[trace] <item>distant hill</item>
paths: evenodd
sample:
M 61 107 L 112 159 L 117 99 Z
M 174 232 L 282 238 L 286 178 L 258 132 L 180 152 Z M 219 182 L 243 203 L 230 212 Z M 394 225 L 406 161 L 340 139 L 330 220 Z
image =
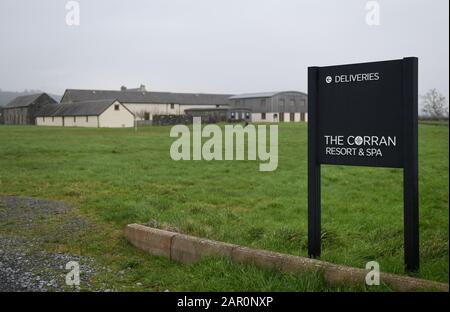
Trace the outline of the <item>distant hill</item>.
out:
M 34 90 L 25 90 L 21 92 L 5 91 L 4 91 L 0 89 L 0 106 L 4 106 L 17 97 L 20 96 L 45 92 L 46 91 Z M 48 93 L 49 95 L 59 102 L 62 96 L 60 95 L 56 95 Z

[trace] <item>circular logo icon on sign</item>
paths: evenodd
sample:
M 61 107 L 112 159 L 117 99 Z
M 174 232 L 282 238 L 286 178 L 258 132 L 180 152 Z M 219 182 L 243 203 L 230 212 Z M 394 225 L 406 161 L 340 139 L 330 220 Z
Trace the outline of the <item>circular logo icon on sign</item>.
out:
M 332 82 L 332 80 L 333 80 L 331 76 L 327 76 L 326 79 L 326 83 L 328 83 L 328 84 Z
M 357 136 L 355 139 L 355 144 L 359 146 L 363 143 L 363 140 L 361 136 Z

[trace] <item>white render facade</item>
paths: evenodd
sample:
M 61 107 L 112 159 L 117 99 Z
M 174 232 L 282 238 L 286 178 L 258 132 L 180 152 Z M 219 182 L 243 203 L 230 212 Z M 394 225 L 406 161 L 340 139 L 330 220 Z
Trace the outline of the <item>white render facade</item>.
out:
M 110 128 L 129 127 L 134 127 L 135 119 L 135 115 L 128 109 L 124 105 L 117 101 L 113 105 L 109 106 L 103 113 L 99 115 L 99 123 L 98 127 Z M 117 106 L 120 108 L 117 110 Z
M 36 116 L 36 125 L 41 126 L 53 126 L 76 127 L 91 127 L 114 128 L 134 127 L 135 121 L 135 116 L 128 108 L 118 101 L 103 102 L 83 102 L 71 104 L 65 104 L 55 105 L 57 106 L 54 111 L 49 113 L 44 116 Z
M 251 113 L 251 121 L 254 122 L 280 122 L 280 114 L 284 114 L 283 118 L 284 116 L 283 122 L 307 122 L 308 120 L 308 114 L 307 112 L 301 113 L 297 112 L 291 113 L 281 113 L 270 112 L 266 113 Z

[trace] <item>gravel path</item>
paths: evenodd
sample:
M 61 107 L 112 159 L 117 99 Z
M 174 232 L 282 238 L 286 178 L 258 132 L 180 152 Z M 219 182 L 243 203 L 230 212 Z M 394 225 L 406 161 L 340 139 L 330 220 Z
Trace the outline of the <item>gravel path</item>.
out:
M 90 279 L 95 275 L 96 270 L 92 267 L 96 265 L 92 259 L 75 255 L 60 253 L 49 253 L 41 251 L 35 252 L 32 246 L 27 245 L 27 242 L 15 237 L 8 237 L 0 236 L 0 291 L 76 291 L 81 289 L 76 286 L 69 286 L 65 285 L 65 276 L 70 271 L 65 269 L 66 265 L 69 261 L 77 261 L 80 265 L 80 284 L 88 288 Z
M 67 235 L 73 235 L 77 232 L 89 227 L 89 223 L 84 220 L 69 213 L 71 208 L 62 202 L 36 199 L 27 197 L 4 196 L 0 198 L 0 247 L 0 291 L 66 291 L 95 290 L 90 283 L 91 279 L 100 271 L 107 268 L 97 266 L 94 259 L 66 253 L 50 253 L 45 251 L 41 248 L 42 243 L 60 240 Z M 36 226 L 41 226 L 47 216 L 57 216 L 59 221 L 57 226 L 39 232 L 38 236 L 31 239 L 16 236 L 14 230 L 12 235 L 7 228 L 20 227 L 30 229 Z M 66 264 L 71 261 L 79 262 L 80 272 L 80 286 L 67 286 L 65 282 L 67 273 Z

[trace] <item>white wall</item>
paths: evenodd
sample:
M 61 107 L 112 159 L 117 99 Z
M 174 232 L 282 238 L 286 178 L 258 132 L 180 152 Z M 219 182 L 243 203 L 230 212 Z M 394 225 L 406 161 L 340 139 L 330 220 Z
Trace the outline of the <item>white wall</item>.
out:
M 69 127 L 98 127 L 97 116 L 92 115 L 90 116 L 64 116 L 64 126 Z
M 36 117 L 36 124 L 40 126 L 59 126 L 74 127 L 122 127 L 134 127 L 134 115 L 121 104 L 117 101 L 113 103 L 99 116 L 92 115 L 88 116 L 75 116 L 53 117 Z M 119 105 L 119 110 L 115 110 L 115 105 Z
M 174 104 L 174 108 L 172 109 L 170 104 L 156 104 L 134 103 L 123 103 L 123 105 L 127 107 L 136 117 L 136 120 L 144 120 L 144 113 L 149 113 L 150 120 L 152 120 L 153 115 L 159 114 L 162 115 L 167 115 L 169 114 L 178 115 L 184 112 L 180 111 L 180 104 Z
M 180 112 L 181 114 L 185 114 L 185 110 L 189 109 L 198 108 L 216 108 L 216 105 L 180 105 Z
M 270 113 L 266 113 L 266 118 L 264 121 L 261 117 L 261 113 L 252 113 L 251 118 L 252 122 L 279 122 L 279 117 L 279 113 L 275 113 L 271 112 Z M 301 114 L 299 113 L 294 113 L 294 121 L 297 122 L 301 122 Z M 284 113 L 284 122 L 290 122 L 290 113 Z M 305 113 L 305 121 L 307 121 L 307 113 Z M 274 118 L 274 114 L 278 115 L 277 119 Z
M 278 122 L 278 119 L 274 119 L 274 114 L 277 114 L 277 116 L 280 114 L 276 113 L 266 113 L 266 118 L 264 119 L 261 118 L 262 113 L 252 113 L 251 118 L 253 122 Z
M 41 126 L 62 126 L 62 117 L 50 117 L 46 116 L 48 117 L 36 117 L 36 125 Z
M 134 115 L 123 105 L 120 102 L 116 101 L 105 110 L 99 117 L 99 126 L 102 127 L 118 128 L 121 127 L 134 127 Z M 119 110 L 115 110 L 115 105 L 119 105 Z
M 252 112 L 251 117 L 252 122 L 263 122 L 267 120 L 262 120 L 261 117 L 261 113 L 253 113 Z M 267 114 L 266 117 L 267 119 Z
M 36 117 L 36 125 L 44 125 L 45 121 L 44 121 L 43 117 Z

